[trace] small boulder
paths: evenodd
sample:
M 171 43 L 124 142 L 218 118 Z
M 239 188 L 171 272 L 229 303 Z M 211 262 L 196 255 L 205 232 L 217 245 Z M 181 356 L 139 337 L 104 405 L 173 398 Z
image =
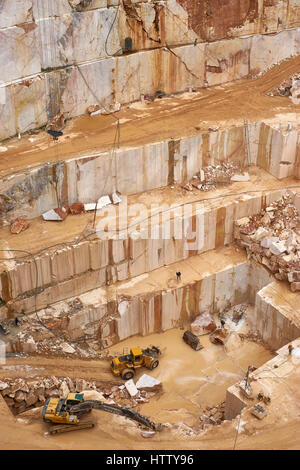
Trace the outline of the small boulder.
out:
M 78 379 L 76 378 L 75 382 L 75 386 L 76 392 L 81 392 L 87 388 L 87 382 L 83 379 Z
M 76 351 L 72 346 L 67 343 L 62 343 L 60 346 L 63 351 L 64 352 L 70 354 L 72 354 L 76 352 Z
M 72 215 L 77 215 L 83 213 L 85 211 L 84 208 L 84 204 L 79 202 L 75 202 L 77 203 L 73 203 L 70 208 L 70 211 Z
M 250 180 L 249 173 L 245 172 L 247 173 L 241 174 L 235 174 L 231 177 L 231 181 L 236 182 L 246 182 Z
M 25 401 L 25 393 L 20 390 L 16 392 L 14 399 L 16 403 L 19 403 L 23 401 L 24 399 Z
M 192 333 L 198 336 L 205 334 L 208 332 L 214 331 L 216 329 L 216 325 L 212 317 L 209 313 L 210 312 L 204 312 L 198 316 L 191 325 L 191 329 Z
M 70 391 L 65 381 L 64 380 L 61 384 L 60 391 L 59 389 L 60 394 L 62 397 L 66 397 L 70 392 Z
M 20 218 L 16 218 L 12 223 L 10 229 L 11 233 L 15 234 L 19 234 L 20 232 L 25 230 L 28 229 L 28 228 L 30 224 L 26 219 Z
M 286 247 L 284 243 L 279 241 L 280 242 L 274 242 L 270 245 L 270 249 L 271 253 L 275 255 L 279 255 L 284 252 L 286 251 Z
M 25 399 L 27 406 L 31 406 L 35 404 L 38 400 L 38 396 L 37 398 L 36 394 L 31 391 L 26 395 Z
M 8 388 L 10 386 L 5 382 L 0 381 L 0 391 L 2 391 Z
M 279 242 L 279 237 L 267 237 L 269 238 L 265 238 L 261 241 L 261 245 L 264 249 L 265 248 L 269 249 L 272 243 L 275 242 Z

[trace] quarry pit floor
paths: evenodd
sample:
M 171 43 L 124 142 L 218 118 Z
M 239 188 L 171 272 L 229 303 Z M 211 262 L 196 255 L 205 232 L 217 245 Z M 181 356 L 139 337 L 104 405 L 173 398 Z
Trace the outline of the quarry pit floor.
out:
M 148 403 L 141 404 L 138 411 L 157 422 L 172 424 L 172 430 L 165 429 L 150 439 L 144 439 L 134 424 L 122 418 L 94 410 L 93 415 L 96 425 L 92 430 L 75 432 L 57 436 L 47 436 L 47 424 L 41 420 L 41 408 L 31 410 L 13 417 L 5 404 L 0 405 L 1 422 L 0 427 L 0 436 L 3 449 L 21 448 L 28 449 L 32 448 L 57 449 L 122 449 L 197 448 L 220 448 L 220 442 L 210 443 L 206 440 L 216 432 L 218 437 L 221 426 L 225 431 L 230 449 L 230 433 L 233 444 L 234 434 L 234 427 L 228 420 L 219 426 L 210 427 L 206 434 L 200 434 L 201 421 L 200 417 L 207 406 L 214 407 L 225 401 L 226 389 L 243 378 L 249 364 L 259 367 L 273 357 L 272 353 L 261 345 L 246 339 L 241 343 L 232 342 L 231 347 L 226 350 L 223 346 L 212 344 L 207 335 L 200 338 L 204 348 L 196 352 L 182 341 L 183 329 L 172 329 L 160 334 L 156 334 L 145 337 L 132 337 L 110 348 L 110 353 L 113 354 L 136 345 L 146 347 L 151 344 L 159 344 L 163 351 L 158 368 L 154 371 L 139 370 L 134 380 L 148 372 L 163 383 L 163 391 L 152 397 Z M 7 358 L 6 364 L 0 368 L 0 380 L 9 377 L 62 376 L 90 378 L 119 383 L 120 379 L 112 377 L 108 360 L 87 360 L 31 356 Z M 252 307 L 248 306 L 246 320 L 242 319 L 236 331 L 247 331 L 251 322 Z M 17 438 L 23 434 L 22 442 Z
M 243 79 L 230 84 L 221 85 L 203 89 L 194 93 L 184 93 L 156 100 L 150 103 L 135 103 L 123 107 L 114 117 L 101 115 L 92 117 L 86 115 L 67 122 L 62 139 L 56 142 L 45 132 L 39 132 L 35 135 L 23 135 L 21 140 L 13 138 L 2 143 L 0 157 L 0 177 L 21 171 L 28 168 L 51 162 L 61 161 L 80 156 L 92 155 L 102 151 L 111 150 L 116 137 L 116 120 L 119 119 L 120 127 L 120 147 L 134 147 L 152 142 L 158 142 L 166 139 L 188 137 L 207 131 L 211 125 L 217 126 L 221 129 L 229 126 L 243 125 L 245 120 L 252 122 L 257 122 L 278 117 L 285 122 L 292 113 L 295 117 L 300 109 L 300 105 L 296 105 L 287 97 L 266 95 L 272 88 L 279 86 L 282 81 L 299 71 L 300 56 L 282 62 L 258 78 L 250 79 Z

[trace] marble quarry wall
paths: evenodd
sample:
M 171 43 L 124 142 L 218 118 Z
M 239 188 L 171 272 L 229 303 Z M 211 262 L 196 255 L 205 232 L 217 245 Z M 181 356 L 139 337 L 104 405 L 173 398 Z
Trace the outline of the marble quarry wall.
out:
M 244 165 L 258 165 L 279 179 L 294 175 L 300 177 L 299 164 L 299 132 L 296 126 L 290 132 L 285 128 L 279 128 L 274 122 L 267 122 L 247 124 L 249 140 L 245 138 L 245 126 L 233 126 L 213 132 L 205 132 L 191 137 L 152 143 L 135 148 L 119 149 L 115 152 L 106 152 L 67 160 L 63 162 L 47 164 L 2 178 L 0 182 L 0 223 L 10 221 L 19 216 L 31 219 L 57 206 L 59 202 L 69 206 L 76 202 L 88 203 L 95 202 L 99 197 L 118 191 L 123 195 L 134 194 L 166 186 L 171 183 L 182 183 L 189 180 L 203 167 L 225 161 L 230 161 Z
M 285 283 L 278 281 L 274 281 L 266 286 L 257 293 L 255 305 L 255 318 L 254 323 L 256 331 L 258 331 L 267 345 L 274 350 L 281 347 L 300 336 L 299 305 L 299 293 L 290 291 L 289 286 Z
M 137 236 L 134 227 L 124 234 L 124 239 L 117 239 L 113 233 L 103 239 L 89 240 L 70 246 L 50 250 L 45 247 L 45 252 L 21 262 L 8 261 L 2 262 L 0 284 L 0 298 L 6 302 L 6 307 L 2 309 L 2 315 L 13 315 L 12 305 L 16 311 L 32 312 L 36 307 L 42 308 L 55 302 L 92 289 L 102 286 L 129 279 L 159 268 L 220 247 L 233 242 L 234 220 L 259 212 L 263 206 L 281 197 L 285 190 L 280 190 L 259 194 L 241 195 L 237 198 L 222 198 L 204 206 L 198 203 L 190 204 L 188 213 L 174 211 L 170 218 L 162 221 L 151 227 L 151 234 L 149 226 L 141 223 Z M 152 234 L 154 230 L 158 230 L 156 239 Z M 194 243 L 195 232 L 198 242 Z M 37 296 L 33 295 L 38 286 Z M 36 268 L 38 272 L 38 281 L 36 277 Z
M 216 253 L 211 252 L 196 256 L 190 261 L 186 267 L 182 266 L 184 272 L 183 281 L 179 284 L 170 280 L 171 271 L 168 267 L 159 269 L 156 275 L 162 282 L 153 283 L 153 277 L 149 280 L 147 274 L 138 277 L 131 281 L 120 284 L 116 290 L 115 286 L 99 288 L 85 293 L 80 296 L 81 307 L 77 310 L 72 309 L 72 301 L 66 301 L 58 302 L 38 312 L 39 318 L 48 326 L 54 329 L 63 331 L 71 341 L 84 340 L 90 338 L 96 338 L 102 347 L 108 347 L 122 340 L 134 335 L 147 335 L 152 333 L 159 332 L 190 323 L 200 314 L 208 311 L 212 313 L 221 310 L 230 305 L 255 302 L 255 289 L 260 289 L 272 281 L 272 277 L 265 268 L 255 263 L 248 262 L 243 254 L 234 254 L 232 248 L 226 248 Z M 26 345 L 19 344 L 20 350 L 25 350 Z M 30 315 L 29 319 L 34 319 L 36 315 Z M 205 266 L 205 271 L 200 267 Z
M 300 6 L 296 0 L 228 0 L 220 5 L 220 1 L 194 2 L 183 0 L 148 1 L 120 0 L 0 0 L 0 59 L 2 66 L 0 74 L 0 140 L 44 125 L 60 110 L 68 119 L 85 113 L 88 106 L 100 103 L 103 108 L 139 100 L 142 94 L 154 94 L 158 89 L 169 93 L 181 92 L 191 87 L 212 86 L 259 74 L 288 57 L 299 54 L 300 44 Z

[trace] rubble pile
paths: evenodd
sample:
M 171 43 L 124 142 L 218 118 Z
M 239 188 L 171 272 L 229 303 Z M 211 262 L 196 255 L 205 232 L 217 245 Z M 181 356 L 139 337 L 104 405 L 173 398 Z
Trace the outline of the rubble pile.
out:
M 197 336 L 204 335 L 215 330 L 216 329 L 216 325 L 212 317 L 209 312 L 210 311 L 205 311 L 198 316 L 197 316 L 193 323 L 191 325 L 191 332 Z
M 249 181 L 249 173 L 244 173 L 240 165 L 233 162 L 222 162 L 217 165 L 212 165 L 202 168 L 198 174 L 194 176 L 191 182 L 189 182 L 182 187 L 188 191 L 191 191 L 195 188 L 202 191 L 206 191 L 215 190 L 219 184 L 229 184 L 235 181 Z
M 240 245 L 246 248 L 248 257 L 266 266 L 275 276 L 279 280 L 283 280 L 288 281 L 293 292 L 300 290 L 300 234 L 299 213 L 293 202 L 291 195 L 287 194 L 280 199 L 272 203 L 258 214 L 249 217 L 245 217 L 235 222 L 234 235 Z
M 89 358 L 102 357 L 107 353 L 101 354 L 101 351 L 111 345 L 108 337 L 103 338 L 104 333 L 107 323 L 111 321 L 118 316 L 118 309 L 116 303 L 116 308 L 109 312 L 104 314 L 100 308 L 88 303 L 83 303 L 79 297 L 66 301 L 62 301 L 47 307 L 35 313 L 28 315 L 24 315 L 20 314 L 17 319 L 18 325 L 14 325 L 14 320 L 3 320 L 1 323 L 4 329 L 9 331 L 9 334 L 2 337 L 6 344 L 6 353 L 26 353 L 60 355 L 70 355 Z M 118 301 L 122 301 L 121 295 Z
M 30 408 L 42 406 L 49 397 L 65 397 L 70 393 L 83 393 L 85 399 L 96 399 L 111 404 L 115 404 L 135 408 L 142 403 L 148 403 L 150 398 L 158 392 L 154 385 L 146 390 L 142 389 L 138 389 L 134 397 L 129 393 L 125 385 L 120 382 L 107 382 L 96 380 L 86 380 L 82 378 L 71 379 L 70 377 L 60 377 L 52 376 L 50 377 L 36 377 L 31 379 L 15 378 L 7 378 L 0 381 L 0 392 L 8 405 L 14 414 L 18 414 Z
M 69 356 L 69 355 L 88 358 L 103 357 L 97 352 L 100 350 L 99 341 L 90 336 L 84 337 L 79 341 L 70 340 L 70 336 L 66 328 L 70 320 L 70 312 L 61 312 L 56 317 L 52 312 L 44 315 L 39 312 L 38 317 L 36 314 L 19 317 L 18 322 L 18 327 L 14 327 L 13 321 L 3 321 L 2 326 L 10 333 L 3 338 L 6 344 L 6 353 L 15 353 Z M 77 308 L 72 305 L 72 309 Z
M 222 403 L 214 407 L 210 406 L 208 406 L 204 409 L 202 414 L 200 417 L 201 424 L 201 428 L 202 430 L 206 429 L 209 425 L 217 425 L 221 424 L 224 420 L 225 412 L 225 402 L 222 402 Z
M 286 79 L 282 82 L 281 82 L 279 86 L 271 90 L 268 94 L 270 96 L 290 96 L 290 90 L 293 85 L 293 81 L 300 80 L 300 73 L 297 73 Z

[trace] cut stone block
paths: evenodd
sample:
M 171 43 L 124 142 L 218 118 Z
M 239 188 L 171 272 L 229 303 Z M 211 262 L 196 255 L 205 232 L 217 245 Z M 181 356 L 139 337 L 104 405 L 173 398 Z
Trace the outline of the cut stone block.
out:
M 277 237 L 270 237 L 268 238 L 264 238 L 261 242 L 261 246 L 264 248 L 270 248 L 271 244 L 275 242 L 279 242 L 279 238 Z
M 113 193 L 112 196 L 112 200 L 113 204 L 118 204 L 122 202 L 122 200 L 119 195 L 118 193 Z
M 260 241 L 264 239 L 264 238 L 268 236 L 269 232 L 268 230 L 263 227 L 259 227 L 256 231 L 254 235 L 251 236 L 252 239 L 256 241 Z
M 147 374 L 143 374 L 136 383 L 136 388 L 139 390 L 152 391 L 160 389 L 162 385 L 160 381 Z
M 66 218 L 68 214 L 68 209 L 65 207 L 61 207 L 63 208 L 59 208 L 51 209 L 43 214 L 43 219 L 49 221 L 62 221 Z
M 292 282 L 291 284 L 291 288 L 292 292 L 300 291 L 300 282 Z
M 279 241 L 280 242 L 273 242 L 270 246 L 270 250 L 272 254 L 277 255 L 278 255 L 286 251 L 286 247 L 283 243 Z
M 249 174 L 247 172 L 243 174 L 236 174 L 231 177 L 231 181 L 236 182 L 246 182 L 250 180 Z
M 130 395 L 132 397 L 133 397 L 137 396 L 139 392 L 137 388 L 132 379 L 131 379 L 127 381 L 126 380 L 125 385 L 126 389 Z

